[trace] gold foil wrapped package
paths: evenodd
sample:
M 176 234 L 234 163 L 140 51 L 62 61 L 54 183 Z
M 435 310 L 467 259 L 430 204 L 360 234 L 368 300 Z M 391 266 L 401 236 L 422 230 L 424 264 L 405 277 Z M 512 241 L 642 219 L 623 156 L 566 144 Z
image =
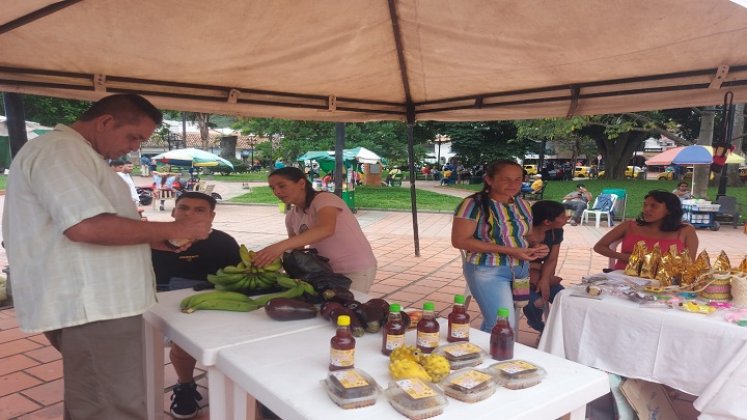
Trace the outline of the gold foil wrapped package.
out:
M 703 250 L 697 257 L 694 262 L 694 265 L 697 266 L 700 271 L 704 272 L 710 270 L 711 268 L 710 258 L 706 250 Z
M 666 287 L 671 285 L 680 277 L 681 273 L 678 269 L 680 258 L 678 254 L 676 245 L 671 245 L 669 250 L 662 257 L 657 269 L 655 279 L 658 280 L 661 287 Z
M 712 267 L 714 271 L 719 272 L 728 272 L 731 270 L 731 266 L 730 261 L 726 253 L 722 250 L 714 263 Z
M 657 269 L 662 257 L 659 243 L 656 243 L 653 248 L 651 252 L 644 255 L 643 260 L 640 271 L 639 277 L 643 278 L 652 279 L 656 278 Z
M 694 270 L 695 268 L 691 258 L 687 250 L 683 250 L 679 255 L 680 282 L 680 286 L 686 286 L 692 284 L 697 279 L 697 274 Z
M 747 273 L 747 256 L 745 256 L 740 264 L 738 268 L 738 270 L 744 273 Z
M 643 261 L 643 258 L 647 251 L 646 250 L 645 242 L 640 241 L 635 244 L 630 256 L 624 272 L 625 275 L 633 276 L 638 277 L 640 273 L 640 268 Z

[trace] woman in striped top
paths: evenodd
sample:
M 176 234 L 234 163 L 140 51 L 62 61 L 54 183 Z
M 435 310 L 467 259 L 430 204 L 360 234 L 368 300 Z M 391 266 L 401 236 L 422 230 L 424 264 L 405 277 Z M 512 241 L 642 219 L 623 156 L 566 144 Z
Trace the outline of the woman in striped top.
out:
M 490 332 L 495 322 L 497 310 L 502 307 L 508 308 L 510 312 L 510 323 L 514 322 L 513 298 L 511 287 L 511 279 L 528 277 L 529 261 L 545 257 L 550 251 L 544 243 L 531 248 L 526 237 L 532 227 L 532 215 L 529 202 L 517 196 L 520 192 L 524 169 L 514 161 L 502 160 L 493 163 L 489 166 L 484 177 L 484 186 L 481 191 L 468 197 L 457 207 L 453 220 L 451 240 L 454 247 L 464 251 L 466 255 L 463 266 L 464 275 L 471 292 L 478 304 L 484 319 L 481 327 L 483 331 Z

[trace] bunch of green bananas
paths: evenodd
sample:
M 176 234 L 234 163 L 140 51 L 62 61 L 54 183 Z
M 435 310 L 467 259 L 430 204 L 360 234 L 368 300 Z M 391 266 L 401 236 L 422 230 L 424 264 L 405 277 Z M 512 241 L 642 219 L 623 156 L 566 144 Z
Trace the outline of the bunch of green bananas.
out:
M 240 244 L 240 251 L 241 261 L 236 265 L 229 265 L 220 269 L 213 275 L 208 275 L 207 280 L 216 285 L 216 289 L 221 290 L 240 290 L 244 289 L 255 290 L 260 290 L 269 289 L 278 284 L 277 278 L 280 274 L 279 271 L 282 267 L 282 262 L 280 258 L 264 267 L 258 267 L 253 264 L 253 259 L 256 252 L 249 250 L 244 244 Z
M 278 285 L 286 290 L 278 293 L 263 295 L 253 299 L 239 292 L 220 290 L 195 294 L 187 297 L 182 300 L 180 306 L 182 312 L 191 313 L 197 310 L 223 310 L 247 312 L 261 308 L 268 302 L 275 298 L 292 298 L 299 297 L 306 293 L 314 296 L 316 293 L 312 285 L 304 281 L 293 279 L 283 275 L 278 275 Z
M 263 307 L 259 305 L 247 296 L 242 293 L 230 291 L 212 291 L 192 295 L 185 298 L 180 302 L 180 307 L 182 312 L 191 313 L 197 310 L 221 310 L 247 312 Z

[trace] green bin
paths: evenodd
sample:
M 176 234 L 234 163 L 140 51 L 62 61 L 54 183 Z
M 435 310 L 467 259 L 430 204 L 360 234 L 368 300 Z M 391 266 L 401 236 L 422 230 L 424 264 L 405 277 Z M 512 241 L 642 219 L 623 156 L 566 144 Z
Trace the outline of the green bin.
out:
M 352 212 L 356 213 L 355 198 L 355 191 L 344 191 L 343 190 L 341 199 L 342 198 Z

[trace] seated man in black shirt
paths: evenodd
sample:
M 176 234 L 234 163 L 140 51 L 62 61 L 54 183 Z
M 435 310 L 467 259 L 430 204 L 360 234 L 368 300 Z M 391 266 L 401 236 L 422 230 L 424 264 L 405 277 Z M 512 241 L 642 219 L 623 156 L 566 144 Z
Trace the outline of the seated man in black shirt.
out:
M 173 290 L 178 288 L 189 287 L 196 283 L 205 282 L 208 274 L 215 274 L 218 269 L 230 265 L 238 264 L 241 260 L 239 253 L 239 245 L 236 240 L 225 232 L 213 229 L 207 239 L 193 243 L 184 252 L 177 252 L 152 250 L 152 260 L 159 290 Z M 193 373 L 196 360 L 179 347 L 172 344 L 169 356 L 178 377 L 178 382 L 173 390 L 171 409 L 171 413 L 175 418 L 183 419 L 195 417 L 200 409 L 198 402 L 202 397 L 196 389 Z M 176 220 L 197 219 L 213 221 L 215 215 L 216 200 L 211 196 L 198 192 L 185 192 L 176 199 L 175 207 L 172 211 L 172 217 Z

